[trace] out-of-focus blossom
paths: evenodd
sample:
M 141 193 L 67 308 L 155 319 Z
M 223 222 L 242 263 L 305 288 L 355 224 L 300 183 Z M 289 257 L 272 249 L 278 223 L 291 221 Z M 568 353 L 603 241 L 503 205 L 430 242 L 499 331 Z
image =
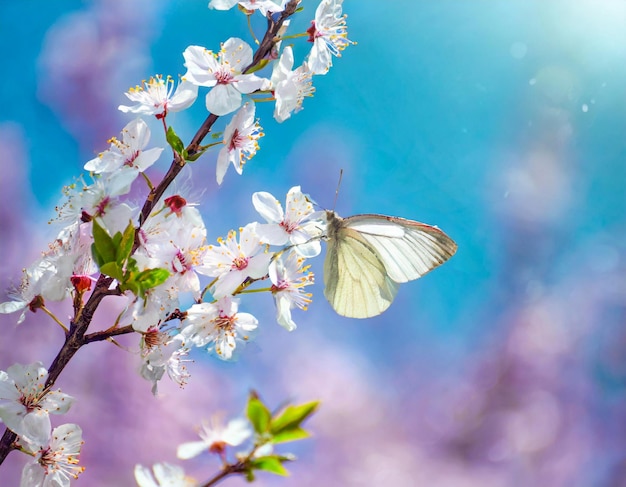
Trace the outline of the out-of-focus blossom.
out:
M 188 459 L 196 456 L 207 450 L 214 454 L 223 455 L 227 446 L 237 446 L 241 444 L 252 435 L 252 430 L 248 421 L 239 418 L 231 420 L 224 427 L 220 417 L 214 416 L 209 423 L 203 423 L 199 433 L 202 441 L 191 442 L 182 444 L 178 447 L 177 454 L 178 458 L 183 459 Z
M 153 466 L 152 471 L 147 467 L 140 465 L 136 465 L 134 471 L 135 479 L 139 487 L 193 487 L 197 484 L 195 480 L 185 475 L 185 470 L 181 467 L 165 463 L 158 463 Z
M 186 366 L 183 359 L 189 352 L 181 335 L 170 336 L 167 332 L 160 331 L 157 326 L 146 331 L 143 337 L 141 350 L 142 364 L 140 373 L 143 378 L 153 383 L 152 392 L 156 395 L 158 391 L 157 387 L 158 383 L 166 372 L 172 380 L 182 387 L 187 383 L 189 376 Z
M 30 310 L 34 311 L 43 304 L 43 300 L 40 295 L 40 278 L 44 270 L 36 263 L 30 267 L 23 270 L 22 279 L 19 287 L 10 292 L 9 296 L 12 300 L 0 304 L 0 313 L 7 314 L 22 311 L 16 324 L 21 324 L 24 320 L 26 316 L 26 312 Z

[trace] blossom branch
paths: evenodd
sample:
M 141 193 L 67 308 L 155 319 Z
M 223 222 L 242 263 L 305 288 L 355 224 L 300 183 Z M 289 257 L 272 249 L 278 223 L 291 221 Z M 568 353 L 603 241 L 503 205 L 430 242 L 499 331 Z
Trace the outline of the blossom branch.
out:
M 243 70 L 243 73 L 248 73 L 262 61 L 271 51 L 277 41 L 276 37 L 283 24 L 297 9 L 299 0 L 291 0 L 280 14 L 277 20 L 273 20 L 271 15 L 268 14 L 268 27 L 265 35 L 254 55 L 252 63 Z M 144 223 L 154 208 L 156 204 L 169 186 L 187 163 L 176 155 L 168 171 L 158 186 L 152 189 L 141 211 L 139 222 L 140 226 Z M 219 117 L 211 113 L 205 120 L 192 139 L 186 150 L 189 156 L 193 156 L 198 153 L 202 142 L 210 131 L 212 127 Z
M 206 244 L 206 228 L 199 211 L 179 194 L 164 199 L 162 208 L 156 205 L 187 163 L 196 160 L 213 145 L 222 145 L 216 164 L 216 178 L 220 185 L 231 162 L 238 174 L 258 149 L 263 130 L 255 116 L 254 99 L 242 103 L 242 95 L 270 92 L 277 105 L 273 117 L 280 123 L 301 109 L 303 97 L 313 95 L 311 75 L 324 74 L 332 64 L 329 58 L 348 44 L 339 0 L 322 0 L 308 33 L 315 44 L 306 61 L 294 71 L 293 51 L 288 45 L 279 56 L 278 49 L 288 18 L 296 13 L 300 0 L 289 0 L 280 13 L 264 12 L 264 5 L 250 3 L 251 12 L 258 8 L 266 17 L 267 29 L 255 53 L 245 41 L 232 37 L 222 44 L 219 54 L 199 46 L 189 46 L 183 54 L 188 70 L 172 97 L 174 80 L 157 75 L 125 94 L 139 105 L 118 107 L 121 111 L 154 115 L 161 120 L 174 156 L 171 165 L 156 187 L 144 173 L 159 158 L 164 148 L 145 149 L 151 133 L 145 121 L 138 117 L 121 130 L 121 136 L 110 138 L 110 148 L 85 164 L 95 181 L 77 190 L 75 184 L 66 187 L 67 202 L 58 209 L 60 222 L 71 220 L 40 260 L 24 271 L 23 285 L 12 302 L 0 303 L 0 313 L 23 311 L 18 323 L 24 320 L 25 312 L 41 308 L 64 329 L 64 342 L 47 371 L 40 362 L 26 366 L 16 364 L 0 377 L 18 390 L 14 408 L 0 408 L 0 418 L 7 427 L 0 441 L 0 465 L 11 450 L 20 449 L 36 458 L 23 476 L 35 472 L 45 480 L 65 487 L 85 469 L 76 465 L 82 443 L 80 426 L 68 423 L 51 430 L 48 414 L 64 414 L 74 398 L 51 388 L 79 349 L 89 343 L 107 340 L 120 347 L 113 337 L 137 332 L 141 337 L 142 377 L 153 383 L 153 394 L 165 372 L 182 387 L 189 376 L 183 359 L 194 345 L 216 353 L 222 360 L 231 360 L 237 344 L 247 341 L 259 322 L 251 313 L 239 312 L 239 293 L 270 292 L 276 303 L 278 323 L 290 331 L 297 328 L 291 317 L 292 308 L 306 309 L 312 295 L 303 291 L 314 280 L 303 260 L 320 254 L 318 219 L 311 202 L 296 186 L 288 192 L 286 213 L 270 193 L 254 193 L 254 205 L 268 224 L 251 223 L 219 240 L 219 247 Z M 237 445 L 244 437 L 210 443 L 209 452 L 222 453 L 223 469 L 203 485 L 215 485 L 231 474 L 243 474 L 252 481 L 255 469 L 285 475 L 283 464 L 294 457 L 259 451 L 275 437 L 277 442 L 292 441 L 309 435 L 297 425 L 317 407 L 313 403 L 287 408 L 279 416 L 272 413 L 252 394 L 247 413 L 256 435 L 252 450 L 237 455 L 230 464 L 222 449 L 224 444 Z M 209 113 L 187 146 L 165 122 L 166 113 L 185 109 L 196 101 L 199 86 L 212 87 L 205 100 Z M 87 334 L 103 298 L 114 295 L 129 298 L 125 309 L 108 328 Z M 135 221 L 137 207 L 122 200 L 139 174 L 144 177 L 149 192 Z M 73 316 L 67 328 L 44 305 L 44 300 L 59 301 L 72 297 Z M 201 145 L 219 117 L 236 111 L 218 143 Z M 180 311 L 178 293 L 191 292 L 196 302 L 188 311 Z M 271 62 L 275 65 L 270 79 L 257 76 L 256 72 Z M 253 283 L 270 278 L 272 285 L 261 289 L 248 289 Z M 214 279 L 202 292 L 198 273 Z M 288 241 L 292 244 L 273 254 L 269 246 L 284 246 Z M 211 291 L 212 302 L 204 302 L 205 292 Z M 37 434 L 26 433 L 34 421 Z M 87 295 L 98 272 L 99 276 L 88 299 Z M 311 71 L 306 63 L 315 63 L 318 71 Z M 182 449 L 188 452 L 198 447 L 193 445 Z M 26 381 L 33 392 L 21 386 Z M 167 323 L 178 319 L 180 326 Z
M 104 297 L 110 293 L 106 292 L 114 279 L 100 275 L 95 288 L 77 320 L 70 323 L 70 328 L 65 341 L 48 370 L 49 374 L 45 385 L 46 389 L 51 389 L 56 380 L 71 359 L 81 347 L 85 344 L 84 335 L 88 327 L 92 320 L 95 311 Z M 9 452 L 15 448 L 15 442 L 17 435 L 7 428 L 4 433 L 0 443 L 0 464 L 2 464 Z
M 242 474 L 249 470 L 248 462 L 247 461 L 241 461 L 234 464 L 229 464 L 222 468 L 222 470 L 211 479 L 207 482 L 200 487 L 210 487 L 216 485 L 227 477 L 231 475 L 238 474 Z

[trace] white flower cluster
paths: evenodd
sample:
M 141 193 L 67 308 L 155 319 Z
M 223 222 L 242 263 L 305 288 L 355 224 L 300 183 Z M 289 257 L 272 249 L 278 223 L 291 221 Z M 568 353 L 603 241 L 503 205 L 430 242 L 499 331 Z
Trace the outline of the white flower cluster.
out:
M 77 465 L 82 441 L 82 430 L 77 424 L 65 424 L 52 429 L 49 414 L 65 414 L 72 405 L 74 398 L 57 390 L 52 392 L 45 387 L 49 372 L 38 362 L 28 365 L 14 364 L 5 371 L 0 371 L 0 418 L 7 428 L 17 434 L 17 444 L 34 458 L 23 468 L 21 486 L 57 485 L 62 486 L 69 485 L 69 478 L 76 478 L 84 469 Z
M 225 360 L 231 359 L 238 344 L 247 341 L 258 326 L 258 320 L 250 314 L 239 311 L 240 298 L 234 296 L 261 291 L 270 292 L 275 299 L 278 323 L 291 331 L 297 327 L 291 316 L 294 308 L 306 309 L 311 297 L 303 288 L 313 283 L 313 276 L 304 264 L 305 258 L 320 254 L 320 238 L 324 230 L 323 213 L 314 211 L 313 205 L 297 186 L 288 192 L 285 212 L 277 200 L 268 193 L 254 193 L 253 204 L 267 223 L 253 222 L 236 231 L 230 231 L 225 239 L 218 239 L 217 245 L 207 245 L 206 230 L 198 210 L 187 204 L 180 195 L 165 199 L 166 206 L 148 219 L 139 233 L 141 243 L 134 256 L 148 268 L 166 268 L 171 274 L 163 284 L 149 291 L 147 298 L 134 297 L 134 303 L 120 319 L 120 324 L 132 323 L 134 329 L 144 335 L 144 376 L 156 384 L 166 370 L 171 377 L 179 377 L 183 383 L 186 376 L 180 369 L 183 351 L 192 346 L 205 348 Z M 180 328 L 164 327 L 168 320 L 180 308 L 179 295 L 185 292 L 192 293 L 195 303 L 183 313 Z M 270 285 L 260 289 L 249 290 L 250 285 L 260 281 L 269 281 Z M 212 279 L 207 286 L 201 287 L 201 275 Z M 169 350 L 176 355 L 160 353 L 174 343 L 178 344 Z M 278 246 L 279 250 L 272 252 L 269 246 Z
M 325 224 L 324 213 L 314 211 L 312 202 L 297 185 L 288 191 L 285 209 L 270 193 L 258 192 L 252 196 L 253 205 L 265 221 L 250 223 L 212 245 L 207 243 L 207 230 L 199 210 L 182 195 L 167 189 L 172 181 L 153 186 L 147 172 L 165 152 L 162 147 L 149 147 L 151 132 L 143 118 L 135 118 L 122 129 L 120 136 L 109 139 L 109 148 L 84 165 L 92 181 L 79 180 L 65 189 L 66 201 L 58 207 L 58 221 L 64 225 L 45 253 L 24 271 L 21 286 L 10 294 L 11 300 L 0 304 L 0 313 L 21 312 L 17 323 L 24 321 L 26 312 L 41 310 L 50 315 L 69 335 L 83 316 L 83 307 L 106 296 L 125 296 L 128 305 L 109 330 L 91 333 L 140 333 L 141 376 L 153 383 L 153 392 L 165 374 L 182 386 L 188 378 L 184 360 L 192 347 L 203 347 L 225 361 L 232 358 L 238 344 L 247 341 L 260 324 L 253 315 L 239 310 L 241 296 L 248 292 L 268 291 L 275 300 L 278 323 L 290 331 L 296 329 L 292 309 L 306 309 L 312 298 L 304 289 L 314 281 L 304 260 L 318 255 Z M 256 154 L 263 131 L 255 117 L 254 96 L 275 100 L 274 116 L 280 123 L 302 109 L 303 99 L 313 95 L 312 75 L 327 73 L 334 57 L 349 44 L 340 0 L 322 0 L 306 34 L 313 46 L 306 60 L 294 70 L 294 55 L 290 45 L 281 50 L 281 39 L 285 38 L 289 20 L 281 17 L 278 35 L 271 36 L 265 59 L 255 59 L 250 45 L 238 38 L 227 39 L 216 53 L 199 46 L 189 46 L 183 54 L 187 71 L 177 85 L 171 76 L 154 76 L 125 93 L 132 104 L 118 109 L 139 116 L 153 116 L 162 123 L 167 140 L 175 154 L 172 168 L 196 159 L 213 146 L 219 145 L 215 177 L 221 185 L 230 164 L 241 175 L 246 162 Z M 25 468 L 23 485 L 65 485 L 82 470 L 76 464 L 82 433 L 77 425 L 67 425 L 51 430 L 48 414 L 65 412 L 71 403 L 71 397 L 44 388 L 47 372 L 40 363 L 24 367 L 17 364 L 0 374 L 0 419 L 18 436 L 20 447 L 36 456 L 36 465 Z M 224 128 L 221 142 L 200 147 L 201 139 L 189 154 L 167 121 L 168 114 L 189 108 L 197 99 L 199 87 L 209 87 L 205 105 L 213 118 L 234 113 Z M 212 0 L 209 7 L 225 11 L 237 4 L 249 16 L 255 11 L 275 20 L 288 7 L 292 15 L 299 1 L 250 1 Z M 71 328 L 55 317 L 45 304 L 71 298 L 75 313 Z M 128 196 L 132 188 L 145 181 L 151 193 L 140 208 Z M 194 301 L 185 311 L 185 295 Z M 265 288 L 250 288 L 253 284 L 266 282 Z

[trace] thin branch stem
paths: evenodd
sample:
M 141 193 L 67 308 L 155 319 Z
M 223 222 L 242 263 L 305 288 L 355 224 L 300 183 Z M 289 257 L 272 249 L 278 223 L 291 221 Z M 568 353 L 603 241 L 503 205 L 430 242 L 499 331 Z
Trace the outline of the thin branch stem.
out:
M 251 289 L 246 289 L 239 292 L 238 294 L 246 294 L 263 292 L 267 292 L 271 291 L 271 288 L 269 287 L 267 288 Z
M 309 35 L 308 33 L 304 32 L 305 33 L 294 34 L 282 36 L 279 36 L 275 39 L 278 43 L 278 41 L 282 41 L 288 39 L 293 39 L 303 37 L 308 37 Z
M 55 321 L 64 331 L 67 334 L 69 331 L 65 324 L 60 321 L 45 305 L 43 305 L 39 308 L 43 311 Z

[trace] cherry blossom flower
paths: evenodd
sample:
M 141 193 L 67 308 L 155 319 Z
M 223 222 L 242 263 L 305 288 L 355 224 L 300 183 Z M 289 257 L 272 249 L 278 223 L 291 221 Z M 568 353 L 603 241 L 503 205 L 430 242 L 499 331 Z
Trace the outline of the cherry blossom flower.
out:
M 308 305 L 311 301 L 312 294 L 304 292 L 303 288 L 314 283 L 313 273 L 307 272 L 309 266 L 301 267 L 304 260 L 294 252 L 289 252 L 286 257 L 283 255 L 272 261 L 269 267 L 269 274 L 272 284 L 271 290 L 274 296 L 277 312 L 277 322 L 289 331 L 295 330 L 296 325 L 291 316 L 291 310 L 295 307 L 306 310 Z
M 30 267 L 24 269 L 20 285 L 15 289 L 9 292 L 8 295 L 12 300 L 0 304 L 0 313 L 5 314 L 21 311 L 23 311 L 18 319 L 17 324 L 21 324 L 25 319 L 27 310 L 34 311 L 43 304 L 43 299 L 40 294 L 41 290 L 41 277 L 44 271 L 38 261 Z
M 71 281 L 72 277 L 78 275 L 86 276 L 95 273 L 97 269 L 93 261 L 90 248 L 91 244 L 90 224 L 83 224 L 76 222 L 61 230 L 55 240 L 49 244 L 49 247 L 35 263 L 25 270 L 20 287 L 10 294 L 13 300 L 0 304 L 0 313 L 10 313 L 22 310 L 18 323 L 23 321 L 27 310 L 35 311 L 43 306 L 45 300 L 60 301 L 66 298 L 74 287 Z
M 209 248 L 206 244 L 206 230 L 203 226 L 181 225 L 177 218 L 173 218 L 171 223 L 178 223 L 180 230 L 173 229 L 169 232 L 175 239 L 160 248 L 156 259 L 164 264 L 158 267 L 164 267 L 170 272 L 170 276 L 162 286 L 171 289 L 171 293 L 177 293 L 191 291 L 196 299 L 199 298 L 200 288 L 200 282 L 195 268 L 202 265 L 204 257 Z
M 48 414 L 65 414 L 74 402 L 72 397 L 57 390 L 45 392 L 45 383 L 49 374 L 41 362 L 37 362 L 29 365 L 14 364 L 5 371 L 0 371 L 0 418 L 11 431 L 30 440 L 34 437 L 40 438 L 44 435 L 48 435 L 50 430 Z
M 64 424 L 47 433 L 46 438 L 36 441 L 27 442 L 21 446 L 35 455 L 33 461 L 25 466 L 22 472 L 20 487 L 69 487 L 71 478 L 75 479 L 84 471 L 84 467 L 78 466 L 78 459 L 83 442 L 81 428 L 75 424 Z
M 219 10 L 228 10 L 237 4 L 246 10 L 251 12 L 257 9 L 264 16 L 266 16 L 268 12 L 275 13 L 281 12 L 284 10 L 287 0 L 283 0 L 278 4 L 271 0 L 249 0 L 245 1 L 231 0 L 211 0 L 209 3 L 209 8 Z
M 51 242 L 41 258 L 24 271 L 22 284 L 12 295 L 13 300 L 0 305 L 0 313 L 23 312 L 17 322 L 22 323 L 27 309 L 34 311 L 43 305 L 45 300 L 58 301 L 65 299 L 75 287 L 72 281 L 77 276 L 87 277 L 98 271 L 92 257 L 91 246 L 93 240 L 91 232 L 93 218 L 99 218 L 101 225 L 113 234 L 124 229 L 132 219 L 136 210 L 125 204 L 109 193 L 105 180 L 99 179 L 94 184 L 77 189 L 77 184 L 66 187 L 65 191 L 67 198 L 64 204 L 57 208 L 59 216 L 57 221 L 70 221 L 71 223 L 60 230 L 56 238 Z
M 220 150 L 217 160 L 216 173 L 217 183 L 221 184 L 228 167 L 231 162 L 238 174 L 242 174 L 244 164 L 255 155 L 259 148 L 258 139 L 264 135 L 262 128 L 255 119 L 255 106 L 253 102 L 246 102 L 233 117 L 225 129 L 223 140 L 224 147 Z
M 199 299 L 200 283 L 195 267 L 202 265 L 204 255 L 209 248 L 206 244 L 206 229 L 200 213 L 196 208 L 187 205 L 186 200 L 180 196 L 176 195 L 167 199 L 162 209 L 148 218 L 139 233 L 140 246 L 135 256 L 140 269 L 157 268 L 164 268 L 169 271 L 170 276 L 158 289 L 166 289 L 173 296 L 183 292 L 194 292 L 194 299 Z
M 301 192 L 300 186 L 293 186 L 287 194 L 285 213 L 280 203 L 272 194 L 265 192 L 257 192 L 253 194 L 252 201 L 255 208 L 268 223 L 256 225 L 255 231 L 263 243 L 282 246 L 290 242 L 298 253 L 307 258 L 318 256 L 321 251 L 321 245 L 319 240 L 322 230 L 318 219 L 323 216 L 323 212 L 315 212 L 312 203 L 308 197 Z
M 343 0 L 322 0 L 316 10 L 315 19 L 312 23 L 311 27 L 306 31 L 309 33 L 309 40 L 313 45 L 308 60 L 311 71 L 315 74 L 326 74 L 332 64 L 332 56 L 340 57 L 343 49 L 354 42 L 347 39 L 346 15 L 342 15 L 342 4 Z
M 183 78 L 199 86 L 205 86 L 214 88 L 206 95 L 206 108 L 213 114 L 220 116 L 225 115 L 234 111 L 242 105 L 242 93 L 247 94 L 260 89 L 266 81 L 254 74 L 243 74 L 244 70 L 252 63 L 252 48 L 240 38 L 230 38 L 222 46 L 218 55 L 200 46 L 189 46 L 183 54 L 187 71 Z
M 158 381 L 160 381 L 166 372 L 171 379 L 182 387 L 186 384 L 190 375 L 184 362 L 183 357 L 188 356 L 189 350 L 186 346 L 182 334 L 172 336 L 156 327 L 149 328 L 143 336 L 141 347 L 141 352 L 142 364 L 140 373 L 143 378 L 153 383 L 152 392 L 156 396 L 158 392 Z
M 190 442 L 181 444 L 177 450 L 177 457 L 180 459 L 189 459 L 198 455 L 207 450 L 211 453 L 223 456 L 225 452 L 226 446 L 238 446 L 252 436 L 252 430 L 248 422 L 241 418 L 231 419 L 225 427 L 220 416 L 212 416 L 210 423 L 204 422 L 199 433 L 202 441 Z
M 18 311 L 22 311 L 18 324 L 23 321 L 27 310 L 35 311 L 43 306 L 46 300 L 59 301 L 65 299 L 74 288 L 72 278 L 76 276 L 88 276 L 98 271 L 91 256 L 90 246 L 92 242 L 90 224 L 76 222 L 60 230 L 56 239 L 49 244 L 48 248 L 37 261 L 24 271 L 21 286 L 9 294 L 13 300 L 0 304 L 0 313 L 10 313 Z
M 200 233 L 203 238 L 206 234 L 205 224 L 199 211 L 192 204 L 188 204 L 185 198 L 177 194 L 165 198 L 163 206 L 149 217 L 139 230 L 138 234 L 141 250 L 149 257 L 156 259 L 164 245 L 178 240 L 178 234 L 187 235 L 191 233 Z M 162 259 L 163 263 L 168 259 Z
M 238 300 L 229 296 L 225 296 L 214 303 L 205 303 L 195 304 L 188 309 L 184 322 L 189 324 L 182 329 L 181 334 L 188 341 L 198 347 L 208 346 L 209 351 L 215 351 L 219 358 L 226 360 L 231 359 L 237 343 L 249 340 L 249 333 L 257 328 L 258 320 L 250 313 L 238 313 Z
M 181 111 L 191 106 L 196 100 L 198 93 L 198 87 L 187 81 L 181 81 L 174 92 L 174 81 L 172 77 L 168 75 L 164 80 L 161 75 L 157 75 L 147 80 L 142 82 L 142 86 L 138 86 L 131 88 L 125 94 L 128 99 L 136 104 L 132 106 L 119 105 L 118 109 L 125 113 L 131 113 L 149 115 L 155 115 L 158 119 L 163 118 L 170 112 L 176 112 Z
M 108 181 L 108 186 L 112 188 L 110 194 L 125 194 L 130 190 L 130 186 L 137 176 L 155 163 L 161 155 L 163 148 L 154 148 L 143 151 L 150 139 L 150 131 L 146 123 L 139 117 L 125 126 L 121 133 L 122 141 L 114 137 L 109 140 L 110 148 L 85 164 L 83 169 L 98 174 L 109 174 Z
M 313 96 L 315 89 L 312 85 L 312 73 L 306 62 L 295 70 L 292 71 L 294 63 L 293 51 L 291 46 L 287 46 L 282 53 L 278 63 L 275 63 L 271 78 L 271 84 L 276 101 L 274 113 L 274 117 L 278 122 L 282 122 L 289 118 L 292 112 L 296 113 L 302 110 L 302 105 L 304 98 Z
M 240 229 L 239 242 L 235 231 L 230 231 L 226 240 L 218 239 L 219 246 L 210 246 L 204 256 L 204 264 L 196 268 L 198 273 L 219 278 L 212 288 L 211 292 L 216 299 L 232 294 L 247 278 L 258 279 L 266 275 L 271 257 L 270 253 L 264 252 L 266 247 L 261 242 L 254 230 L 255 225 L 250 224 Z
M 147 151 L 143 151 L 150 139 L 150 130 L 146 123 L 139 117 L 126 125 L 121 131 L 122 141 L 114 137 L 110 139 L 110 148 L 85 164 L 83 169 L 96 173 L 96 174 L 113 172 L 125 166 L 135 168 L 142 172 L 152 165 L 159 157 L 163 149 L 161 148 L 154 148 Z
M 179 306 L 178 293 L 172 293 L 171 289 L 160 286 L 145 291 L 145 299 L 136 296 L 129 291 L 125 293 L 129 300 L 129 304 L 119 320 L 121 324 L 131 324 L 134 330 L 142 333 L 162 322 L 165 318 Z M 152 265 L 142 265 L 141 268 L 154 268 L 157 264 Z M 140 257 L 136 253 L 135 257 Z
M 135 479 L 139 487 L 193 487 L 197 484 L 195 480 L 185 475 L 185 470 L 181 467 L 165 463 L 158 463 L 153 466 L 152 472 L 149 468 L 140 465 L 136 465 L 134 471 Z
M 91 223 L 81 223 L 77 221 L 61 230 L 55 240 L 49 244 L 48 250 L 43 253 L 43 257 L 39 262 L 39 267 L 44 271 L 40 279 L 40 294 L 45 300 L 58 301 L 65 299 L 74 288 L 72 278 L 76 276 L 88 276 L 95 273 L 97 269 L 91 254 L 91 245 L 93 241 L 91 234 Z M 125 223 L 128 224 L 128 218 Z
M 179 295 L 184 292 L 193 292 L 195 298 L 199 299 L 200 285 L 196 267 L 204 263 L 204 255 L 209 248 L 206 244 L 206 229 L 199 211 L 194 207 L 189 205 L 181 195 L 174 195 L 165 199 L 164 205 L 148 218 L 137 234 L 140 244 L 134 257 L 140 270 L 155 268 L 166 268 L 171 274 L 163 284 L 155 288 L 147 290 L 145 300 L 128 293 L 129 305 L 120 319 L 120 323 L 130 323 L 136 331 L 145 332 L 150 327 L 157 325 L 179 306 Z
M 118 178 L 114 173 L 96 179 L 93 184 L 88 185 L 80 181 L 64 187 L 63 191 L 66 198 L 64 202 L 55 208 L 58 215 L 54 221 L 75 223 L 77 222 L 86 223 L 97 217 L 102 219 L 105 227 L 110 231 L 123 231 L 138 209 L 121 202 L 119 196 L 127 193 L 130 189 L 131 180 L 125 178 Z

